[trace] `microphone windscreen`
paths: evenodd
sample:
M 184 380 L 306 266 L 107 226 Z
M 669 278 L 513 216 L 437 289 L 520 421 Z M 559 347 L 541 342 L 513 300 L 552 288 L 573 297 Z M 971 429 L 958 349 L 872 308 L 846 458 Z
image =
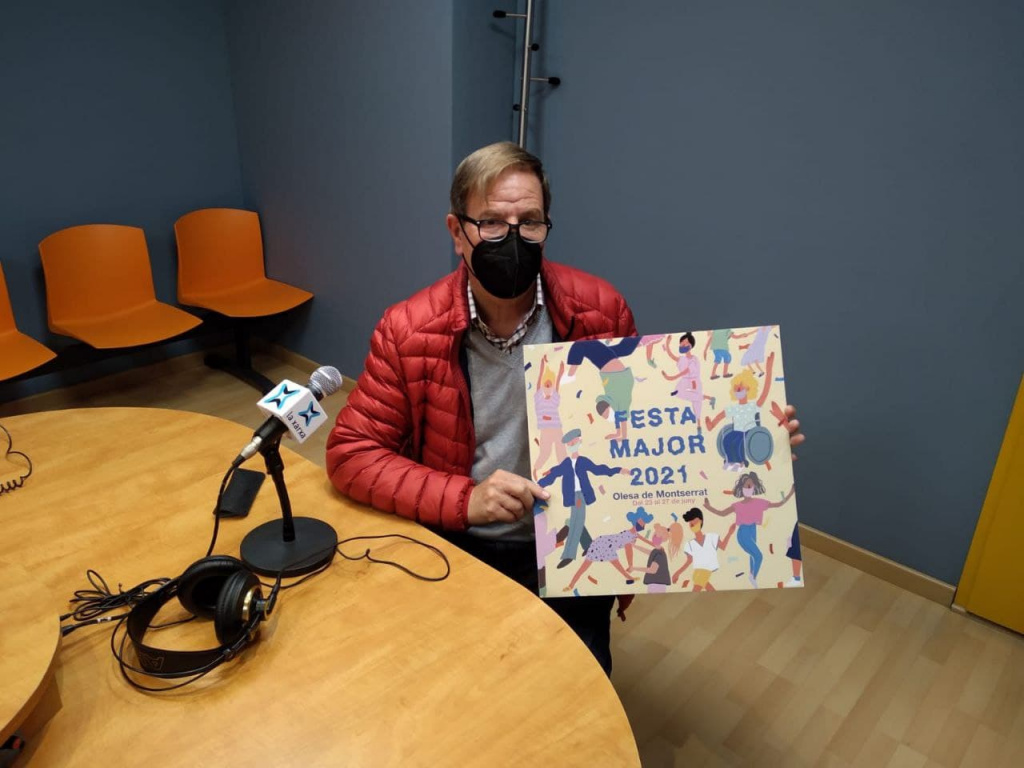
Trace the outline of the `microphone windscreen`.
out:
M 316 369 L 311 375 L 309 385 L 309 389 L 316 395 L 318 400 L 331 395 L 338 391 L 343 386 L 343 378 L 340 372 L 334 366 L 323 366 Z

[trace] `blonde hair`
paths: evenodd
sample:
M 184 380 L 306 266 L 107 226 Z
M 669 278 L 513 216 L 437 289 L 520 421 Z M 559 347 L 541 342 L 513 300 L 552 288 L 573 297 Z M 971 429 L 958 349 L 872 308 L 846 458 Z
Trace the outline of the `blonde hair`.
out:
M 759 390 L 759 383 L 751 369 L 747 368 L 733 378 L 730 389 L 730 395 L 733 400 L 737 400 L 736 391 L 739 386 L 744 385 L 748 392 L 748 400 L 756 400 Z
M 540 159 L 512 142 L 500 142 L 480 148 L 462 160 L 455 172 L 450 193 L 450 214 L 465 215 L 467 200 L 472 193 L 485 194 L 493 182 L 506 170 L 515 169 L 531 172 L 536 175 L 541 184 L 543 197 L 544 215 L 548 215 L 550 207 L 550 193 L 549 184 Z
M 681 548 L 684 538 L 684 529 L 680 522 L 674 522 L 669 528 L 669 553 L 670 557 L 675 558 Z

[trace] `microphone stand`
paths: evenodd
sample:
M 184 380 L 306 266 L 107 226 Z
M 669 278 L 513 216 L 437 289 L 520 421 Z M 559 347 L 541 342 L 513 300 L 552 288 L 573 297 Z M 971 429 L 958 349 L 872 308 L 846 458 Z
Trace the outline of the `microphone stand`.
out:
M 240 549 L 241 560 L 253 571 L 268 576 L 281 574 L 281 578 L 303 575 L 328 564 L 333 558 L 338 539 L 335 529 L 327 523 L 313 518 L 303 517 L 293 518 L 290 501 L 284 478 L 284 464 L 280 454 L 278 438 L 260 447 L 268 473 L 273 480 L 281 506 L 282 518 L 262 524 L 251 531 L 244 537 Z

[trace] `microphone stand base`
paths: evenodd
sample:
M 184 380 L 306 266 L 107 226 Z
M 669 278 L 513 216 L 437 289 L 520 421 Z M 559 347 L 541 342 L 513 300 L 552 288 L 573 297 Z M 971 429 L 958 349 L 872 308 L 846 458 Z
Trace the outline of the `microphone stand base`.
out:
M 335 555 L 338 539 L 336 531 L 331 525 L 313 518 L 294 517 L 295 541 L 284 542 L 283 520 L 273 520 L 256 527 L 245 536 L 240 547 L 240 557 L 244 564 L 253 571 L 262 575 L 286 578 L 307 574 L 329 564 Z

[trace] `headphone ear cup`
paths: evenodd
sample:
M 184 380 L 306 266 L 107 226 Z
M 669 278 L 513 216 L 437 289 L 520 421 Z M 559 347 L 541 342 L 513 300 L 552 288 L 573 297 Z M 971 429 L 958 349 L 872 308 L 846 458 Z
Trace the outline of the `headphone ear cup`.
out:
M 219 642 L 224 646 L 233 645 L 247 628 L 252 625 L 254 617 L 250 615 L 247 619 L 243 616 L 246 598 L 250 591 L 255 590 L 250 603 L 250 610 L 256 610 L 256 599 L 262 597 L 259 579 L 251 572 L 247 570 L 237 571 L 225 582 L 218 598 L 214 620 L 214 629 Z
M 228 580 L 235 574 L 248 572 L 243 563 L 236 558 L 225 555 L 216 555 L 198 560 L 187 568 L 179 579 L 178 598 L 183 607 L 193 615 L 207 619 L 215 619 L 218 607 L 219 599 Z

